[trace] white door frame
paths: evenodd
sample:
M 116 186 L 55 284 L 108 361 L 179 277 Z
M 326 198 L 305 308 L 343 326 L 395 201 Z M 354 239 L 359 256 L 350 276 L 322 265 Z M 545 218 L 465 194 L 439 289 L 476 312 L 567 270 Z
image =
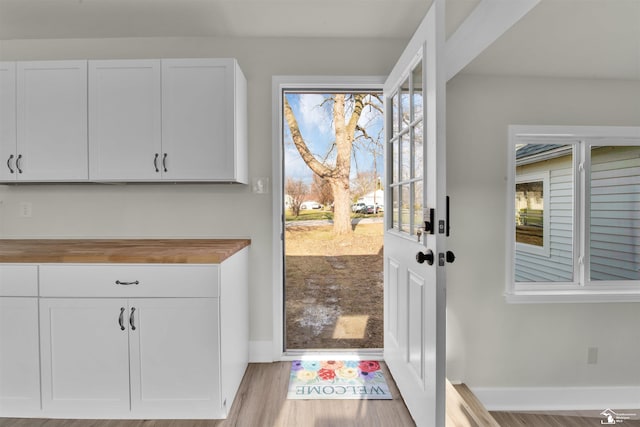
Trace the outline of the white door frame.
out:
M 329 92 L 333 90 L 348 90 L 361 89 L 382 91 L 385 76 L 272 76 L 272 115 L 273 167 L 272 178 L 273 200 L 273 237 L 272 241 L 273 247 L 273 360 L 292 360 L 300 356 L 287 355 L 285 351 L 284 326 L 284 295 L 283 291 L 284 279 L 284 273 L 283 269 L 284 261 L 283 241 L 284 237 L 284 187 L 283 176 L 284 158 L 282 137 L 283 133 L 282 100 L 283 90 L 323 89 Z M 348 353 L 358 353 L 355 351 Z

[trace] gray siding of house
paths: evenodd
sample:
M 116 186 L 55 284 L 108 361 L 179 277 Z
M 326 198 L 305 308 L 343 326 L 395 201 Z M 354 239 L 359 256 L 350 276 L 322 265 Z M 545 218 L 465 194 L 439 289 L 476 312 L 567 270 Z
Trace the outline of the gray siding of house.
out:
M 640 147 L 635 147 L 626 158 L 596 164 L 594 159 L 591 176 L 591 182 L 590 267 L 591 280 L 640 280 Z
M 573 280 L 573 255 L 572 251 L 573 239 L 573 174 L 572 167 L 550 170 L 549 185 L 550 196 L 549 201 L 550 216 L 549 223 L 550 230 L 549 235 L 550 253 L 549 257 L 532 254 L 525 251 L 516 250 L 515 259 L 515 276 L 516 282 L 565 282 Z

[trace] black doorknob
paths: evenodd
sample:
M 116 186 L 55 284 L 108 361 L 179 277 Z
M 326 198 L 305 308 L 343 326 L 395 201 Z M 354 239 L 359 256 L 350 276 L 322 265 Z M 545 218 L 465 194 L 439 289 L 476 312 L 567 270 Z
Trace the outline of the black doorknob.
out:
M 428 249 L 425 253 L 419 251 L 416 255 L 416 261 L 421 264 L 425 262 L 426 261 L 428 265 L 432 265 L 434 261 L 434 256 L 432 250 Z

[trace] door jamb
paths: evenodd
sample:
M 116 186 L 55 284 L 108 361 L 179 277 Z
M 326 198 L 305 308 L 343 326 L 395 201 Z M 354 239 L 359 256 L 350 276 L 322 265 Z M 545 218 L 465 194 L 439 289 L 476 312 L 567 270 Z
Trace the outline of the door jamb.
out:
M 272 229 L 273 277 L 272 281 L 273 295 L 273 301 L 272 356 L 274 361 L 292 360 L 294 358 L 286 353 L 284 338 L 284 295 L 283 291 L 284 277 L 283 267 L 284 263 L 283 243 L 284 235 L 284 187 L 283 176 L 284 156 L 282 144 L 283 124 L 282 113 L 282 91 L 286 89 L 319 89 L 334 90 L 369 89 L 382 91 L 385 78 L 384 76 L 272 76 L 272 83 L 272 213 L 273 225 Z

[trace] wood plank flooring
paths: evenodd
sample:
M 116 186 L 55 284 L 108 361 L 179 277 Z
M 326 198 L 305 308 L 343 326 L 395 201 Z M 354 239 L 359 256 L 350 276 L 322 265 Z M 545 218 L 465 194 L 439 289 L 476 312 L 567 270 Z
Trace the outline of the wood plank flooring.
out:
M 290 364 L 285 361 L 271 364 L 251 364 L 248 368 L 227 420 L 72 420 L 0 418 L 0 427 L 232 427 L 410 427 L 414 424 L 385 365 L 382 363 L 394 400 L 286 400 L 286 393 L 288 386 Z M 597 411 L 568 413 L 542 413 L 490 412 L 495 422 L 483 412 L 481 405 L 473 395 L 467 395 L 467 387 L 457 385 L 447 389 L 447 427 L 485 427 L 497 425 L 507 427 L 580 427 L 599 426 L 601 419 Z M 640 427 L 640 420 L 634 419 L 618 424 L 625 427 Z M 623 412 L 640 414 L 640 409 Z M 460 396 L 451 395 L 452 390 L 456 390 Z
M 244 378 L 230 412 L 229 417 L 225 420 L 59 420 L 33 419 L 0 419 L 0 427 L 230 427 L 343 427 L 348 426 L 377 427 L 407 427 L 415 425 L 385 365 L 381 364 L 394 400 L 287 400 L 286 396 L 289 382 L 290 363 L 280 362 L 270 364 L 250 364 Z

